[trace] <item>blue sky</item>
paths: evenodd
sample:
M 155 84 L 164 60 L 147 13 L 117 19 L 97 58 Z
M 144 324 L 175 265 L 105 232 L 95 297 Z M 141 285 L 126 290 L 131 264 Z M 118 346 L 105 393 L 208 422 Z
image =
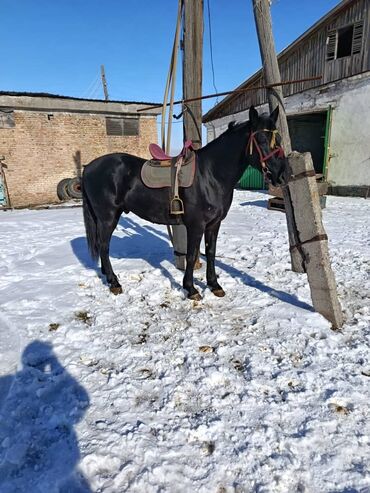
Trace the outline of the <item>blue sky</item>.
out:
M 0 0 L 0 17 L 2 21 L 0 32 L 0 90 L 7 91 L 46 92 L 69 96 L 103 98 L 103 92 L 100 82 L 100 64 L 105 65 L 110 99 L 132 101 L 161 102 L 172 48 L 178 0 Z M 213 55 L 216 87 L 219 92 L 234 89 L 260 67 L 260 57 L 251 0 L 204 0 L 205 16 L 203 94 L 215 93 L 210 60 L 209 30 L 207 5 L 209 1 L 211 16 Z M 340 0 L 274 0 L 272 7 L 273 28 L 277 52 L 281 51 L 333 7 L 338 4 Z M 177 147 L 181 137 L 181 124 L 176 123 L 173 146 Z M 217 101 L 210 100 L 203 102 L 203 113 L 211 108 Z M 176 97 L 181 99 L 181 77 L 179 73 Z

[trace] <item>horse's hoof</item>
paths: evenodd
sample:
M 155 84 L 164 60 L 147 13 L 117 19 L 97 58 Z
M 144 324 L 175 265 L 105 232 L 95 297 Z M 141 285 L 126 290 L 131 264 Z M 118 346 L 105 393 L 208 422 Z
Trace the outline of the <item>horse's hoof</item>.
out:
M 122 287 L 120 286 L 116 287 L 110 287 L 110 291 L 115 295 L 122 294 L 123 290 L 122 292 Z
M 224 297 L 225 295 L 225 293 L 223 289 L 221 287 L 220 289 L 216 289 L 212 290 L 212 293 L 217 297 Z
M 189 299 L 193 301 L 198 301 L 202 300 L 202 297 L 198 292 L 188 296 Z

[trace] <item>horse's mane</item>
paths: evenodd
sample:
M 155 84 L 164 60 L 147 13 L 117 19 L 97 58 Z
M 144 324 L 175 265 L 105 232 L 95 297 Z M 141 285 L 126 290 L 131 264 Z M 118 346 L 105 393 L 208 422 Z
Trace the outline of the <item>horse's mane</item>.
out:
M 199 150 L 201 150 L 215 146 L 222 143 L 224 139 L 228 137 L 230 134 L 235 133 L 242 129 L 247 129 L 251 122 L 247 121 L 241 122 L 238 123 L 234 121 L 233 121 L 229 123 L 228 128 L 217 137 L 208 143 Z

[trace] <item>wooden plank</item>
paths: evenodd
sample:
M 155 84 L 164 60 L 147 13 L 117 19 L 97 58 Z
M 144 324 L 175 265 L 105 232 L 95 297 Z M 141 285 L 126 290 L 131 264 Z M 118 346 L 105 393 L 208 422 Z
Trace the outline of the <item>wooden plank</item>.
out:
M 338 300 L 334 275 L 331 269 L 326 234 L 322 223 L 318 189 L 312 159 L 309 153 L 301 154 L 296 152 L 290 153 L 288 158 L 290 170 L 287 176 L 295 178 L 289 180 L 288 186 L 283 187 L 283 192 L 289 236 L 292 264 L 293 270 L 307 272 L 314 308 L 332 323 L 334 328 L 340 328 L 343 323 L 342 311 Z M 275 83 L 281 80 L 273 39 L 269 4 L 269 0 L 253 0 L 254 13 L 263 63 L 265 80 L 268 84 Z M 283 145 L 288 154 L 291 148 L 288 127 L 284 109 L 282 91 L 278 88 L 268 94 L 270 110 L 278 103 L 283 110 L 278 127 L 282 136 Z
M 271 195 L 276 197 L 283 198 L 283 190 L 279 187 L 275 187 L 269 184 L 268 193 Z M 327 194 L 328 188 L 328 183 L 326 182 L 317 182 L 317 184 L 319 196 L 323 196 L 323 195 Z M 316 174 L 316 180 L 318 179 Z
M 280 211 L 285 213 L 285 209 L 284 202 L 283 198 L 275 197 L 268 199 L 268 204 L 267 206 L 268 210 L 275 210 Z
M 275 48 L 272 31 L 272 25 L 270 7 L 268 0 L 253 0 L 254 14 L 258 36 L 261 55 L 263 62 L 263 73 L 266 84 L 275 84 L 281 82 L 280 73 Z M 283 148 L 288 155 L 291 150 L 291 144 L 288 126 L 283 99 L 283 94 L 281 86 L 278 86 L 268 92 L 269 107 L 271 113 L 278 105 L 280 110 L 277 124 L 282 140 Z M 285 205 L 289 242 L 291 246 L 297 243 L 296 228 L 294 222 L 294 215 L 289 190 L 285 187 L 283 190 Z M 304 273 L 301 254 L 296 250 L 291 250 L 291 261 L 293 271 Z M 291 174 L 288 169 L 287 176 Z
M 335 278 L 331 266 L 328 247 L 328 242 L 322 220 L 317 183 L 314 177 L 308 177 L 297 180 L 289 182 L 289 189 L 293 205 L 300 246 L 299 243 L 294 249 L 303 251 L 305 269 L 307 273 L 314 308 L 332 323 L 334 329 L 340 328 L 343 323 L 343 317 L 341 307 L 338 299 Z M 310 153 L 304 153 L 292 152 L 289 157 L 290 166 L 295 175 L 305 172 L 309 172 L 314 169 Z M 311 241 L 319 237 L 324 238 L 318 241 Z

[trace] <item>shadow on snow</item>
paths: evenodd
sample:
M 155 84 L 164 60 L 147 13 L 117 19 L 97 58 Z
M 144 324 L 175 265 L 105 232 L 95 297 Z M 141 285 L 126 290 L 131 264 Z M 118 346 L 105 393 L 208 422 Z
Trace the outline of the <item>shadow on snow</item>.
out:
M 51 344 L 40 341 L 34 341 L 25 348 L 22 357 L 22 368 L 13 375 L 7 375 L 0 378 L 0 455 L 0 492 L 7 493 L 29 491 L 33 493 L 90 493 L 91 489 L 85 479 L 76 468 L 80 458 L 78 442 L 74 427 L 83 417 L 89 404 L 89 398 L 86 391 L 64 368 L 53 353 Z
M 169 279 L 173 288 L 181 289 L 181 285 L 176 281 L 168 270 L 161 264 L 165 260 L 171 262 L 173 261 L 173 254 L 172 249 L 166 234 L 149 225 L 141 226 L 132 219 L 125 217 L 121 217 L 118 225 L 126 231 L 126 236 L 121 238 L 113 234 L 110 245 L 110 256 L 114 258 L 120 258 L 141 259 L 145 261 L 154 268 L 160 269 L 164 276 Z M 252 287 L 284 302 L 305 310 L 314 311 L 312 307 L 308 304 L 299 300 L 296 296 L 283 291 L 274 289 L 259 281 L 250 275 L 216 258 L 216 266 L 233 277 L 239 279 L 247 286 Z M 100 269 L 91 259 L 89 254 L 85 237 L 79 237 L 72 240 L 71 244 L 74 254 L 82 265 L 89 269 L 94 269 L 100 276 Z M 251 205 L 257 205 L 256 202 L 265 202 L 263 201 L 250 202 Z M 245 203 L 241 205 L 249 205 L 249 203 Z

